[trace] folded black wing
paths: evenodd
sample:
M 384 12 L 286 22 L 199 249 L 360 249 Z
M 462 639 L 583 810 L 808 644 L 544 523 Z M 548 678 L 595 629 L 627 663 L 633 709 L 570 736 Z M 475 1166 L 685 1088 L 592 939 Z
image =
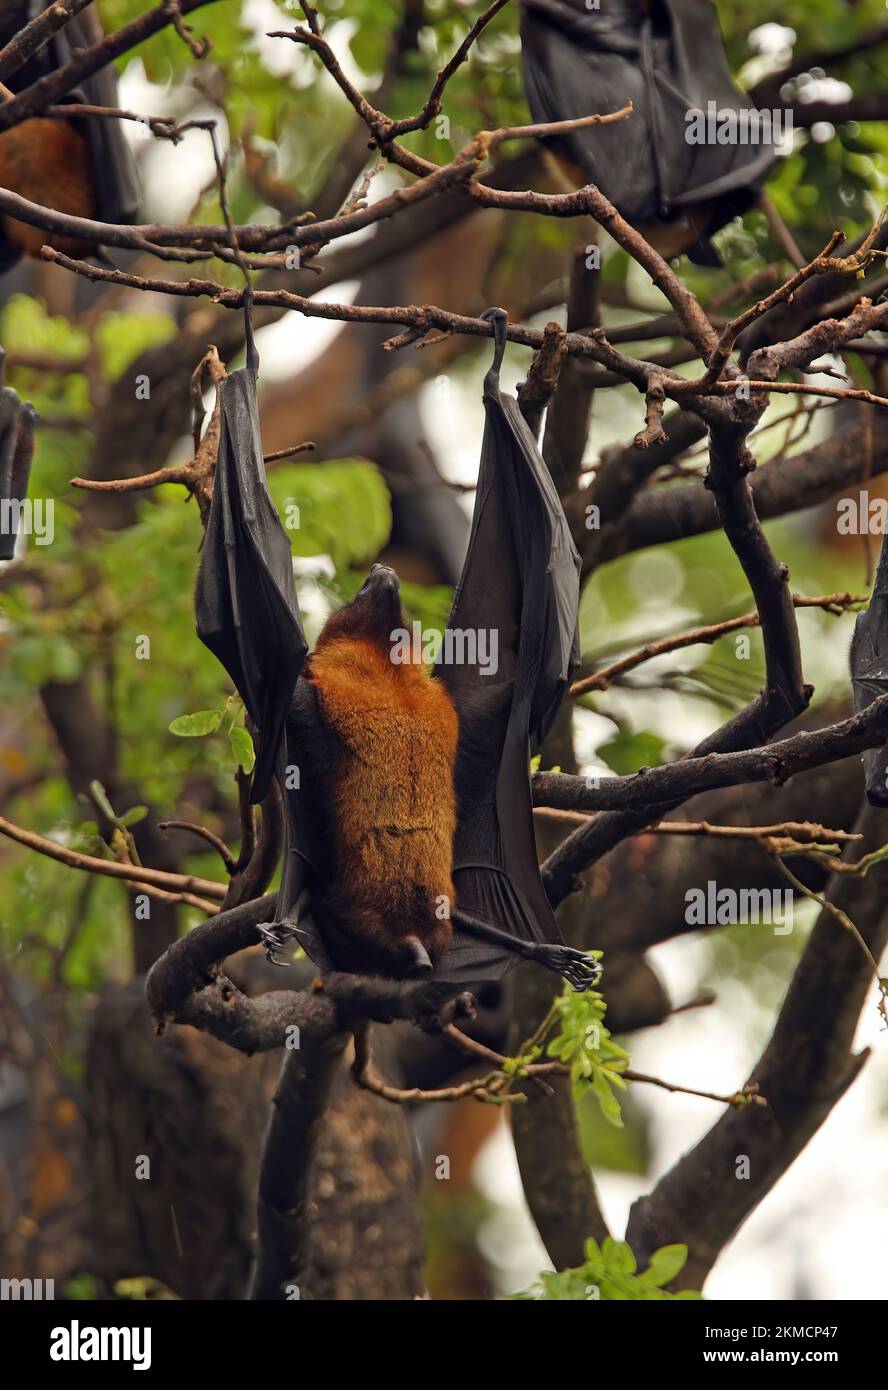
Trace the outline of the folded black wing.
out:
M 689 141 L 688 112 L 707 109 L 710 101 L 719 113 L 750 111 L 752 104 L 733 84 L 715 10 L 708 0 L 655 0 L 644 6 L 637 0 L 612 0 L 593 11 L 584 0 L 522 0 L 521 34 L 525 88 L 533 119 L 548 122 L 614 112 L 632 99 L 633 115 L 611 126 L 588 127 L 551 140 L 553 151 L 572 161 L 587 182 L 596 184 L 631 223 L 667 220 L 686 205 L 716 199 L 711 231 L 750 206 L 775 158 L 773 131 L 759 127 L 754 138 L 725 143 Z
M 856 712 L 862 711 L 877 697 L 888 694 L 888 537 L 885 537 L 869 605 L 856 619 L 850 654 L 853 699 Z M 888 746 L 866 750 L 862 756 L 866 779 L 866 795 L 871 804 L 888 808 Z
M 457 909 L 525 941 L 561 943 L 561 937 L 539 875 L 534 836 L 529 760 L 550 727 L 578 660 L 577 623 L 580 563 L 557 492 L 514 398 L 501 392 L 499 382 L 507 319 L 503 310 L 488 311 L 496 330 L 496 356 L 484 384 L 485 429 L 470 542 L 436 673 L 446 687 L 458 713 L 460 727 L 456 771 L 458 821 L 454 845 L 454 881 Z M 515 958 L 504 946 L 480 941 L 456 927 L 452 947 L 436 969 L 436 979 L 473 980 L 502 975 Z
M 257 803 L 265 797 L 283 749 L 285 718 L 307 650 L 294 586 L 291 547 L 268 491 L 262 453 L 256 398 L 258 359 L 253 343 L 247 306 L 247 366 L 230 374 L 220 387 L 221 426 L 214 489 L 196 587 L 195 602 L 198 636 L 225 667 L 247 708 L 260 739 L 251 798 Z
M 8 561 L 14 557 L 22 503 L 26 500 L 33 449 L 36 412 L 31 404 L 21 402 L 17 393 L 11 387 L 0 387 L 0 561 Z M 0 380 L 2 380 L 2 366 L 5 355 L 0 348 Z

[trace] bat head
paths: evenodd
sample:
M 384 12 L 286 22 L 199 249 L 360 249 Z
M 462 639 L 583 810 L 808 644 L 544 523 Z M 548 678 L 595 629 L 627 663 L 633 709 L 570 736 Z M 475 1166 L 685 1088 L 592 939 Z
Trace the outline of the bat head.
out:
M 318 641 L 318 647 L 328 639 L 354 636 L 377 642 L 388 650 L 393 629 L 401 627 L 404 621 L 400 592 L 400 582 L 394 570 L 384 564 L 375 563 L 354 599 L 330 617 Z

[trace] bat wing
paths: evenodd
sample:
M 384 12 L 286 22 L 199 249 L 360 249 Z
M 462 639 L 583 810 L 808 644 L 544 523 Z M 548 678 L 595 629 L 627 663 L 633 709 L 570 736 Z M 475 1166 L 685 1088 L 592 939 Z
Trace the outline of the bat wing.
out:
M 609 0 L 608 6 L 590 11 L 584 0 L 523 0 L 521 26 L 524 81 L 529 105 L 535 121 L 556 121 L 615 111 L 632 99 L 633 115 L 611 126 L 588 127 L 550 141 L 553 151 L 572 164 L 584 181 L 596 184 L 631 223 L 673 219 L 687 205 L 713 200 L 711 232 L 751 205 L 775 158 L 773 131 L 758 126 L 753 138 L 725 144 L 692 141 L 687 112 L 707 112 L 710 101 L 718 113 L 749 111 L 753 105 L 732 82 L 716 13 L 707 0 L 658 0 L 644 11 L 636 0 Z
M 130 223 L 136 220 L 139 203 L 139 186 L 134 159 L 117 120 L 93 118 L 82 121 L 82 128 L 88 139 L 92 158 L 98 219 L 112 223 Z M 26 65 L 10 78 L 10 87 L 17 93 L 45 74 L 65 66 L 78 50 L 90 47 L 102 37 L 99 25 L 87 11 L 71 18 Z M 116 73 L 110 64 L 84 80 L 64 98 L 66 103 L 79 103 L 115 108 L 119 106 Z M 29 22 L 48 8 L 53 0 L 29 0 L 26 17 Z
M 503 310 L 488 311 L 496 330 L 496 356 L 484 384 L 485 427 L 472 529 L 465 563 L 436 671 L 456 707 L 460 727 L 456 769 L 458 821 L 454 844 L 454 883 L 459 911 L 496 926 L 524 941 L 561 943 L 561 937 L 539 875 L 533 827 L 529 758 L 550 727 L 578 660 L 577 623 L 580 563 L 557 492 L 514 398 L 501 393 L 499 381 L 507 318 Z M 515 960 L 506 947 L 472 938 L 456 928 L 453 945 L 435 972 L 440 979 L 474 980 L 503 974 Z
M 22 403 L 17 393 L 9 387 L 0 387 L 0 561 L 10 561 L 14 556 L 18 531 L 20 507 L 26 498 L 33 450 L 36 410 L 28 403 Z M 0 372 L 3 359 L 0 354 Z
M 857 712 L 864 710 L 875 698 L 888 693 L 888 537 L 883 545 L 870 602 L 866 610 L 857 615 L 851 647 L 850 659 L 854 707 Z M 888 747 L 865 750 L 862 756 L 866 780 L 866 795 L 871 804 L 888 808 Z
M 290 543 L 268 492 L 260 435 L 256 397 L 258 358 L 253 345 L 247 307 L 247 366 L 232 373 L 220 387 L 221 426 L 213 495 L 196 587 L 195 602 L 198 636 L 224 666 L 246 706 L 260 739 L 251 800 L 262 801 L 281 757 L 286 716 L 307 649 L 295 590 Z

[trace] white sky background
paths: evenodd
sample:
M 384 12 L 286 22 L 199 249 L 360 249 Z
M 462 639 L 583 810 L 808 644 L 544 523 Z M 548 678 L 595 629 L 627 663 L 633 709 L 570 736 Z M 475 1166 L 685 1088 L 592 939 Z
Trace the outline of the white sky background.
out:
M 709 1279 L 705 1293 L 712 1299 L 784 1300 L 793 1298 L 880 1299 L 888 1298 L 888 1152 L 884 1140 L 888 1098 L 888 1032 L 880 1032 L 874 988 L 859 1025 L 858 1047 L 870 1046 L 873 1053 L 862 1074 L 797 1161 L 735 1239 Z M 725 1093 L 743 1084 L 768 1033 L 753 1042 L 747 1020 L 758 1007 L 742 987 L 721 983 L 716 1006 L 693 1011 L 636 1038 L 633 1065 L 683 1084 Z M 501 1271 L 503 1292 L 531 1281 L 547 1261 L 525 1206 L 511 1143 L 504 1128 L 481 1156 L 477 1174 L 484 1191 L 501 1206 L 484 1237 L 488 1251 Z M 480 365 L 475 381 L 450 378 L 424 387 L 425 423 L 445 477 L 470 482 L 476 473 L 482 423 Z M 145 183 L 145 219 L 185 220 L 198 190 L 213 177 L 212 157 L 206 134 L 193 131 L 177 149 L 164 142 L 135 145 Z M 721 1112 L 713 1103 L 639 1086 L 635 1091 L 653 1119 L 654 1175 L 659 1175 L 704 1134 Z M 290 314 L 258 335 L 264 380 L 285 379 L 320 353 L 338 331 L 337 325 Z M 683 743 L 699 737 L 710 717 L 705 705 L 679 697 L 654 702 L 635 695 L 623 698 L 623 710 L 632 708 L 636 727 L 655 727 L 665 719 L 671 737 Z M 709 958 L 705 944 L 690 936 L 657 948 L 651 956 L 677 1003 L 695 994 Z M 181 114 L 188 105 L 187 95 L 149 84 L 137 59 L 121 80 L 120 105 L 155 114 Z M 638 592 L 659 594 L 657 610 L 639 610 L 639 632 L 675 626 L 686 616 L 670 593 L 669 558 L 657 560 L 651 552 L 637 559 L 640 566 L 660 565 L 655 587 L 649 574 L 639 574 Z M 629 421 L 625 394 L 599 392 L 595 402 L 593 448 L 627 439 L 642 421 L 639 401 Z M 605 1175 L 597 1175 L 604 1207 L 615 1234 L 622 1235 L 631 1202 L 651 1187 L 651 1179 Z M 805 656 L 815 678 L 835 674 L 846 664 L 847 624 L 840 637 Z M 282 41 L 258 39 L 276 71 L 297 71 L 296 85 L 303 85 L 305 53 Z M 273 0 L 248 0 L 243 11 L 259 32 L 287 24 Z M 795 35 L 780 25 L 762 29 L 761 51 L 772 55 L 789 47 Z M 595 716 L 583 716 L 580 726 L 581 757 L 612 724 Z M 502 375 L 510 390 L 525 373 L 529 355 L 510 348 Z M 660 301 L 639 271 L 636 290 L 655 307 Z M 328 299 L 352 300 L 355 284 L 331 288 Z M 370 195 L 373 201 L 388 191 L 385 175 L 375 178 Z M 823 82 L 815 94 L 828 98 L 841 84 Z M 750 82 L 759 76 L 758 57 L 748 64 Z M 448 391 L 451 409 L 440 411 L 440 391 Z M 340 57 L 349 65 L 347 50 L 337 42 Z

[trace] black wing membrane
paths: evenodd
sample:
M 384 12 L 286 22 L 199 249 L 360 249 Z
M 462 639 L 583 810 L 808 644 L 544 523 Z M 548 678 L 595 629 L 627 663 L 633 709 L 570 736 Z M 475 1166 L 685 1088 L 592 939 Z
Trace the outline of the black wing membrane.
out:
M 34 431 L 37 415 L 33 405 L 22 402 L 13 388 L 2 386 L 0 390 L 0 561 L 8 561 L 14 557 L 22 505 L 26 499 L 34 442 Z M 0 348 L 0 382 L 5 353 Z
M 499 379 L 507 321 L 504 310 L 490 310 L 496 337 L 495 358 L 484 384 L 485 426 L 472 529 L 465 562 L 436 671 L 457 709 L 460 730 L 456 765 L 457 816 L 453 874 L 456 897 L 453 944 L 436 969 L 436 978 L 462 983 L 501 976 L 520 957 L 533 957 L 561 972 L 565 960 L 586 959 L 565 947 L 539 875 L 534 835 L 529 760 L 551 725 L 578 661 L 577 620 L 580 563 L 557 492 L 514 398 L 501 393 Z M 460 659 L 474 646 L 480 655 L 485 634 L 487 662 Z
M 715 10 L 708 0 L 613 0 L 591 11 L 584 0 L 522 0 L 521 33 L 525 89 L 534 121 L 549 122 L 614 112 L 632 99 L 633 114 L 612 126 L 587 127 L 550 140 L 551 149 L 578 167 L 587 182 L 596 184 L 631 224 L 673 220 L 687 205 L 714 200 L 710 233 L 751 206 L 776 156 L 771 131 L 757 126 L 748 140 L 729 143 L 689 143 L 687 113 L 694 110 L 741 113 L 753 105 L 733 84 Z M 701 249 L 697 259 L 711 261 L 715 253 Z
M 850 658 L 854 707 L 860 713 L 877 697 L 888 694 L 888 535 L 884 540 L 869 606 L 857 616 L 852 640 Z M 862 756 L 866 780 L 866 795 L 870 803 L 879 807 L 888 807 L 888 746 L 865 750 Z
M 250 300 L 246 300 L 247 366 L 232 372 L 220 386 L 221 422 L 214 488 L 195 593 L 197 635 L 224 666 L 243 700 L 258 735 L 259 746 L 251 796 L 255 804 L 263 799 L 281 760 L 286 715 L 307 650 L 294 584 L 291 547 L 268 491 L 262 452 L 256 397 L 258 362 L 250 322 Z
M 92 160 L 98 219 L 110 223 L 130 223 L 136 220 L 139 204 L 139 186 L 134 159 L 125 139 L 120 122 L 112 119 L 83 118 L 82 128 L 87 137 Z M 28 62 L 8 79 L 9 90 L 19 93 L 42 77 L 67 65 L 78 50 L 89 48 L 103 37 L 100 28 L 88 11 L 69 19 Z M 83 80 L 64 97 L 65 104 L 83 104 L 114 108 L 119 106 L 116 75 L 112 66 L 107 66 Z M 2 27 L 4 43 L 21 27 L 49 8 L 54 0 L 25 0 L 18 6 L 7 7 L 14 12 Z M 17 251 L 8 244 L 0 245 L 0 269 L 17 259 Z

